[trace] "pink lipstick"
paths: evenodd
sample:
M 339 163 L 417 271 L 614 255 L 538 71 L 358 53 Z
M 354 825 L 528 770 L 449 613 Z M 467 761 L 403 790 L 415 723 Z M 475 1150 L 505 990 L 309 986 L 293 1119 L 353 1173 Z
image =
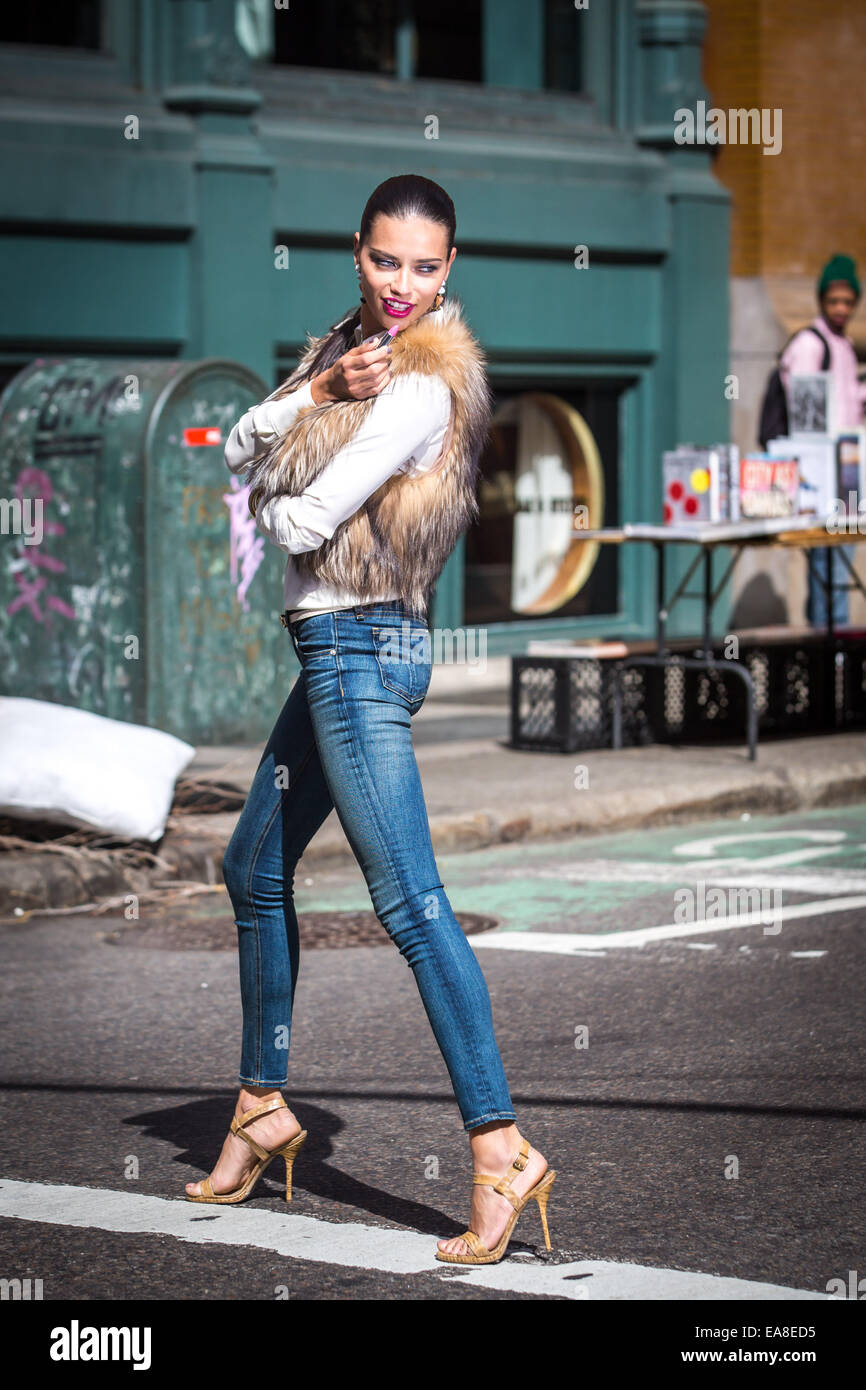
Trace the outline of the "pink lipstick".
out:
M 372 345 L 378 348 L 387 345 L 399 331 L 398 325 L 394 325 L 388 329 L 383 331 L 379 334 L 374 334 L 364 340 L 362 345 Z

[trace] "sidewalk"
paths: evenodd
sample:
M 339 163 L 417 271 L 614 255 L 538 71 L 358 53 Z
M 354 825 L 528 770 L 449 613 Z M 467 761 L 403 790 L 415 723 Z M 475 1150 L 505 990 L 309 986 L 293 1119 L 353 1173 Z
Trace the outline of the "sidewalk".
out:
M 465 677 L 456 691 L 444 672 L 413 722 L 414 739 L 436 853 L 469 851 L 494 844 L 568 836 L 583 837 L 616 830 L 752 812 L 779 813 L 866 800 L 866 740 L 862 731 L 759 743 L 756 763 L 749 762 L 745 745 L 599 749 L 568 754 L 523 752 L 509 748 L 509 694 L 499 671 L 489 670 L 468 692 Z M 70 907 L 176 880 L 219 884 L 221 859 L 257 765 L 262 745 L 251 747 L 203 747 L 184 776 L 205 785 L 234 792 L 235 809 L 209 814 L 174 808 L 163 840 L 154 849 L 163 862 L 160 867 L 130 868 L 110 853 L 92 861 L 51 852 L 0 854 L 0 916 L 9 916 L 15 908 Z M 335 812 L 330 813 L 297 867 L 299 876 L 313 864 L 354 860 Z

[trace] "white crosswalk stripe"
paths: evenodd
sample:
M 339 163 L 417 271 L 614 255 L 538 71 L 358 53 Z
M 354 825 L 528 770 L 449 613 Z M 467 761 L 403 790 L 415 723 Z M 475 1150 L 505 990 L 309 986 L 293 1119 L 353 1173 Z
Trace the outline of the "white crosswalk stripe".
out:
M 334 1223 L 298 1214 L 275 1213 L 257 1208 L 211 1206 L 122 1191 L 1 1179 L 0 1184 L 0 1216 L 20 1221 L 131 1234 L 159 1234 L 198 1244 L 257 1247 L 293 1260 L 319 1262 L 362 1270 L 403 1275 L 424 1274 L 496 1290 L 582 1301 L 624 1299 L 826 1300 L 831 1295 L 734 1278 L 603 1261 L 582 1260 L 556 1264 L 530 1257 L 511 1255 L 497 1265 L 475 1268 L 443 1265 L 435 1260 L 436 1236 L 358 1223 Z M 534 1241 L 537 1232 L 521 1232 L 521 1239 Z

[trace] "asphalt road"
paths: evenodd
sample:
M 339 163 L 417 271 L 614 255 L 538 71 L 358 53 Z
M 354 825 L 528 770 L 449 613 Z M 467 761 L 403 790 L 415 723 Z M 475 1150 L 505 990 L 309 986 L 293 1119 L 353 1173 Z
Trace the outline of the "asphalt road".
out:
M 105 941 L 123 922 L 79 915 L 39 917 L 3 926 L 1 1245 L 4 1277 L 40 1279 L 43 1299 L 367 1299 L 822 1299 L 866 1266 L 863 1134 L 866 1093 L 863 1035 L 866 806 L 785 818 L 737 820 L 438 858 L 454 909 L 494 915 L 500 926 L 472 939 L 490 987 L 496 1028 L 520 1126 L 559 1174 L 548 1208 L 554 1253 L 544 1258 L 537 1208 L 527 1208 L 501 1265 L 454 1271 L 434 1261 L 436 1240 L 465 1228 L 470 1190 L 468 1143 L 410 971 L 391 945 L 304 952 L 295 1004 L 288 1099 L 310 1133 L 296 1164 L 294 1202 L 285 1206 L 276 1168 L 242 1207 L 209 1207 L 184 1202 L 184 1181 L 204 1176 L 215 1160 L 232 1112 L 241 1031 L 236 958 L 231 950 L 167 950 Z M 355 867 L 319 873 L 296 887 L 300 912 L 370 906 Z

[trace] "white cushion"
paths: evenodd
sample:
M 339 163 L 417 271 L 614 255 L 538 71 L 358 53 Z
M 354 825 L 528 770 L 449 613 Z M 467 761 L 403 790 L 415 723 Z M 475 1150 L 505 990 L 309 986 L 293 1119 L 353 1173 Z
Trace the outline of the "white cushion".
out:
M 0 813 L 94 828 L 125 838 L 157 841 L 162 837 L 173 797 L 175 780 L 195 755 L 194 747 L 165 732 L 112 719 L 70 707 L 31 699 L 0 698 Z

